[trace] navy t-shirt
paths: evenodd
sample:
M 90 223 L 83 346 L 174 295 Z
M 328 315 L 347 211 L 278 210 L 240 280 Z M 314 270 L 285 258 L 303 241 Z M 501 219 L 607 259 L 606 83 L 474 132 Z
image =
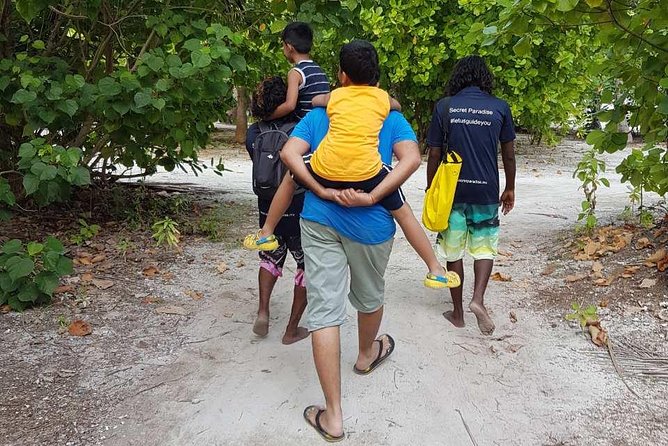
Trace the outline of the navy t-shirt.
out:
M 499 142 L 504 143 L 515 140 L 514 124 L 508 103 L 475 87 L 466 87 L 450 99 L 450 115 L 448 147 L 462 156 L 462 167 L 455 195 L 454 203 L 483 204 L 497 204 L 499 200 L 499 180 L 497 154 Z M 429 147 L 442 147 L 444 134 L 441 123 L 445 121 L 445 99 L 441 99 L 435 106 L 430 127 L 427 134 L 427 143 Z

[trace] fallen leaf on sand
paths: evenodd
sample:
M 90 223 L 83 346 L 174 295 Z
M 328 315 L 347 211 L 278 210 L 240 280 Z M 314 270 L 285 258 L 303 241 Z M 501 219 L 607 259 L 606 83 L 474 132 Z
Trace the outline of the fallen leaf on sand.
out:
M 93 263 L 91 258 L 89 257 L 79 257 L 75 258 L 74 262 L 81 265 L 90 265 Z
M 74 320 L 68 327 L 68 331 L 70 335 L 75 336 L 84 336 L 88 335 L 92 333 L 92 329 L 91 325 L 86 322 L 82 320 Z
M 646 278 L 640 283 L 639 288 L 649 288 L 653 287 L 656 283 L 656 280 L 654 279 L 648 279 Z
M 147 296 L 142 299 L 142 303 L 145 304 L 151 304 L 162 303 L 163 301 L 162 299 L 156 296 Z
M 664 272 L 667 268 L 668 270 L 668 255 L 662 259 L 657 262 L 657 267 L 660 272 Z
M 600 286 L 609 286 L 611 282 L 607 279 L 602 277 L 597 279 L 594 282 L 595 285 Z
M 106 255 L 102 254 L 99 254 L 91 259 L 91 262 L 94 264 L 99 263 L 105 260 L 106 259 Z
M 509 353 L 515 353 L 520 350 L 523 346 L 524 345 L 509 344 L 506 349 Z
M 646 262 L 649 263 L 657 263 L 667 256 L 666 251 L 663 247 L 649 257 L 647 258 Z
M 609 301 L 606 297 L 599 302 L 599 307 L 602 308 L 607 308 L 609 304 Z
M 161 314 L 180 315 L 185 316 L 189 314 L 189 311 L 182 307 L 174 305 L 163 305 L 165 306 L 157 307 L 155 310 L 156 313 Z
M 61 285 L 57 287 L 56 287 L 53 292 L 55 294 L 61 294 L 73 291 L 74 289 L 74 287 L 70 285 Z
M 592 342 L 596 345 L 600 347 L 606 345 L 607 345 L 608 339 L 607 330 L 600 325 L 600 321 L 593 322 L 587 322 L 588 329 L 592 339 Z
M 226 272 L 229 268 L 227 264 L 224 262 L 222 262 L 218 264 L 216 268 L 219 273 L 222 274 Z
M 152 277 L 156 276 L 160 272 L 157 267 L 153 266 L 155 265 L 151 265 L 143 269 L 142 274 L 147 277 Z
M 81 281 L 85 282 L 89 282 L 92 281 L 94 277 L 92 273 L 85 273 L 81 275 Z
M 603 271 L 603 266 L 601 262 L 597 261 L 594 261 L 592 265 L 592 272 L 594 277 L 599 279 L 603 278 L 602 269 Z
M 0 306 L 0 314 L 6 314 L 10 312 L 11 311 L 11 307 L 10 306 L 5 304 Z
M 591 240 L 589 240 L 589 241 L 585 247 L 584 252 L 587 256 L 592 257 L 597 253 L 601 247 L 601 243 Z
M 511 323 L 516 323 L 517 321 L 517 317 L 515 312 L 514 311 L 510 311 L 509 316 Z
M 546 276 L 548 276 L 552 274 L 556 271 L 557 268 L 555 264 L 553 263 L 549 263 L 541 273 L 541 275 Z
M 512 280 L 511 276 L 509 275 L 503 274 L 499 272 L 496 272 L 490 276 L 491 280 L 504 282 L 508 282 Z
M 641 237 L 643 238 L 638 239 L 636 243 L 636 249 L 643 249 L 648 247 L 652 245 L 649 239 L 645 237 Z
M 171 272 L 166 272 L 162 274 L 162 278 L 167 281 L 174 279 L 174 274 Z
M 192 290 L 188 290 L 184 292 L 185 294 L 195 300 L 199 300 L 203 298 L 203 293 L 198 291 Z
M 104 290 L 105 290 L 112 287 L 115 283 L 113 281 L 109 280 L 97 279 L 93 279 L 92 281 L 93 285 L 99 289 Z
M 521 242 L 512 242 L 509 244 L 513 247 L 517 248 L 521 248 Z
M 245 266 L 245 262 L 244 262 L 240 260 L 240 261 L 237 262 L 236 265 L 237 268 L 241 268 L 241 267 Z
M 572 274 L 574 275 L 570 275 L 566 276 L 564 280 L 569 283 L 571 283 L 582 280 L 588 276 L 585 274 Z

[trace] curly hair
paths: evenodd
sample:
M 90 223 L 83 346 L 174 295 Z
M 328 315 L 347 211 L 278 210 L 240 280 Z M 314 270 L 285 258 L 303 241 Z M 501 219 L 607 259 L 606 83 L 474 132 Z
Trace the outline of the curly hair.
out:
M 454 96 L 463 89 L 472 86 L 478 87 L 483 91 L 492 94 L 494 79 L 492 74 L 482 57 L 476 55 L 472 55 L 459 60 L 455 66 L 447 86 L 446 94 L 450 96 Z
M 287 87 L 285 82 L 282 77 L 274 76 L 265 79 L 259 83 L 252 95 L 251 102 L 251 112 L 254 117 L 261 120 L 265 120 L 269 118 L 279 105 L 285 101 L 287 92 Z

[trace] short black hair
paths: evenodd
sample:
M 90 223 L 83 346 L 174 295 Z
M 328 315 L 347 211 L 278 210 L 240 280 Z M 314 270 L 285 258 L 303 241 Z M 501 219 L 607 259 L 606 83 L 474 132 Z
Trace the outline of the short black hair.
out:
M 252 95 L 251 102 L 251 112 L 253 116 L 259 119 L 264 120 L 268 119 L 273 113 L 279 105 L 285 101 L 287 92 L 287 87 L 285 82 L 282 77 L 278 76 L 268 77 L 258 84 Z
M 349 78 L 353 84 L 360 85 L 368 85 L 375 86 L 378 82 L 380 78 L 380 71 L 378 55 L 376 49 L 370 42 L 363 40 L 355 40 L 346 44 L 341 48 L 339 58 L 340 68 Z
M 476 55 L 472 55 L 461 59 L 457 63 L 454 68 L 447 87 L 446 95 L 453 96 L 463 89 L 472 86 L 478 87 L 483 91 L 492 94 L 494 80 L 493 75 L 482 57 Z
M 302 22 L 292 22 L 285 27 L 281 35 L 282 41 L 293 46 L 298 53 L 303 54 L 307 54 L 311 51 L 313 40 L 313 32 L 309 24 Z

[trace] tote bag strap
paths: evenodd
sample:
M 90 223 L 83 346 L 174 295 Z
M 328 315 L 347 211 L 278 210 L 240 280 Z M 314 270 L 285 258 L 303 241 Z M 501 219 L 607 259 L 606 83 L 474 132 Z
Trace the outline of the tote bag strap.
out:
M 443 133 L 443 141 L 441 155 L 441 160 L 442 162 L 447 160 L 447 155 L 449 151 L 449 137 L 450 115 L 449 111 L 451 99 L 451 97 L 445 97 L 442 102 L 444 107 L 443 113 L 439 114 L 440 121 L 440 125 Z

